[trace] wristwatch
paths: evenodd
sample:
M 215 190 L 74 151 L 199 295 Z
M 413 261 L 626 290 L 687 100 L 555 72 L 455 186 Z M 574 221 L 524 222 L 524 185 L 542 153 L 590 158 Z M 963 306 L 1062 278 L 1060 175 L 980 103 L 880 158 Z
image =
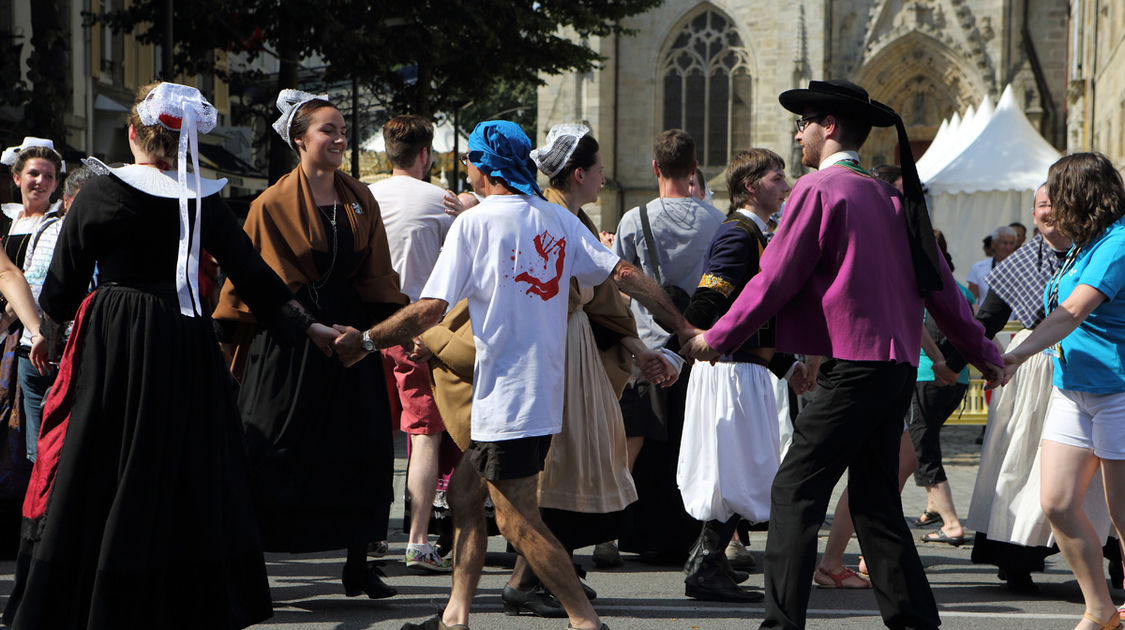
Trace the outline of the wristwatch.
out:
M 375 345 L 372 339 L 371 339 L 369 330 L 365 330 L 362 335 L 362 345 L 365 350 L 369 353 L 373 353 L 376 349 Z

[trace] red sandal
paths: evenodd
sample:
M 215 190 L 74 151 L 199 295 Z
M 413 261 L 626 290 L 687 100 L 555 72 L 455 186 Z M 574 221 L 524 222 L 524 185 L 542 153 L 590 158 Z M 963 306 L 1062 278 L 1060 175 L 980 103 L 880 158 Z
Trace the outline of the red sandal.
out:
M 835 573 L 831 573 L 822 568 L 817 567 L 813 577 L 814 582 L 819 588 L 832 589 L 872 589 L 871 582 L 849 568 L 844 567 L 839 571 Z M 845 585 L 845 581 L 854 578 L 861 581 L 863 585 L 855 586 Z M 826 581 L 821 581 L 821 577 L 826 578 Z

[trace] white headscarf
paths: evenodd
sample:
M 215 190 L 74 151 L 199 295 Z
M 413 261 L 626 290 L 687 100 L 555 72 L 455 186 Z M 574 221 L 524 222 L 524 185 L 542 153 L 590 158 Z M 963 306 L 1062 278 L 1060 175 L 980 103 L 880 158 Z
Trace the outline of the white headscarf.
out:
M 553 126 L 547 136 L 544 146 L 535 149 L 530 152 L 530 157 L 535 163 L 538 169 L 548 177 L 552 177 L 561 171 L 565 166 L 575 150 L 580 139 L 589 133 L 590 129 L 584 125 L 573 123 L 566 123 Z
M 272 124 L 273 128 L 289 146 L 294 147 L 290 134 L 293 117 L 300 107 L 310 101 L 318 99 L 328 101 L 327 94 L 316 95 L 299 90 L 291 89 L 284 89 L 279 94 L 275 103 L 281 113 L 280 117 Z
M 20 153 L 29 148 L 34 147 L 44 147 L 53 151 L 58 155 L 61 163 L 61 173 L 66 173 L 66 165 L 61 156 L 55 148 L 52 140 L 28 136 L 24 138 L 20 145 L 6 148 L 0 156 L 0 165 L 12 167 L 18 159 Z

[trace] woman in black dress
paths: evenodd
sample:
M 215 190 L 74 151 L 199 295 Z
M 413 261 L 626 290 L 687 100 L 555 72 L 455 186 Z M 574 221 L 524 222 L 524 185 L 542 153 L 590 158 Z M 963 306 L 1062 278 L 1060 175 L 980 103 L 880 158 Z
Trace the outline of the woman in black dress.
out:
M 237 347 L 233 365 L 242 382 L 239 398 L 250 461 L 251 484 L 266 550 L 296 553 L 348 549 L 342 578 L 347 596 L 388 597 L 396 593 L 379 579 L 379 571 L 366 560 L 367 543 L 385 540 L 393 491 L 393 443 L 387 392 L 380 357 L 370 357 L 347 369 L 309 344 L 285 345 L 270 329 L 260 326 L 242 304 L 242 289 L 226 284 L 214 317 L 225 322 Z M 259 196 L 252 205 L 244 227 L 263 256 L 310 312 L 322 320 L 366 329 L 407 302 L 393 270 L 378 206 L 367 187 L 339 170 L 346 146 L 344 118 L 328 101 L 294 90 L 285 90 L 277 101 L 283 115 L 273 127 L 300 156 L 300 164 Z
M 130 116 L 129 142 L 137 164 L 116 168 L 86 184 L 64 225 L 40 299 L 44 313 L 55 322 L 75 321 L 55 388 L 46 401 L 37 462 L 24 507 L 24 543 L 5 619 L 16 630 L 158 628 L 239 629 L 268 618 L 272 612 L 260 540 L 250 500 L 238 410 L 209 317 L 197 311 L 198 285 L 191 273 L 191 250 L 200 245 L 220 262 L 260 317 L 297 338 L 304 332 L 326 350 L 334 334 L 303 312 L 291 293 L 260 258 L 217 193 L 225 183 L 188 176 L 184 187 L 175 175 L 145 164 L 175 164 L 180 126 L 185 136 L 214 126 L 214 111 L 193 87 L 162 84 L 142 88 Z M 86 296 L 95 264 L 99 273 L 99 288 Z M 180 144 L 179 160 L 186 160 L 186 147 Z

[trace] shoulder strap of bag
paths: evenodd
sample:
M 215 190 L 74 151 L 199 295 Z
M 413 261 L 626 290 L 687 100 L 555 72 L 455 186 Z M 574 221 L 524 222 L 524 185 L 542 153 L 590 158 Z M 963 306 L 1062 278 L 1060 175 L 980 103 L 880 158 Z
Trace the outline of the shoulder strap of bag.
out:
M 30 252 L 34 250 L 43 234 L 50 225 L 60 220 L 62 218 L 57 215 L 53 217 L 47 217 L 38 227 L 33 237 L 31 247 L 26 251 Z
M 656 276 L 656 281 L 658 285 L 663 285 L 660 260 L 655 249 L 653 236 L 647 210 L 647 204 L 639 206 L 639 213 L 642 226 L 642 230 L 649 256 L 653 262 L 653 269 Z

